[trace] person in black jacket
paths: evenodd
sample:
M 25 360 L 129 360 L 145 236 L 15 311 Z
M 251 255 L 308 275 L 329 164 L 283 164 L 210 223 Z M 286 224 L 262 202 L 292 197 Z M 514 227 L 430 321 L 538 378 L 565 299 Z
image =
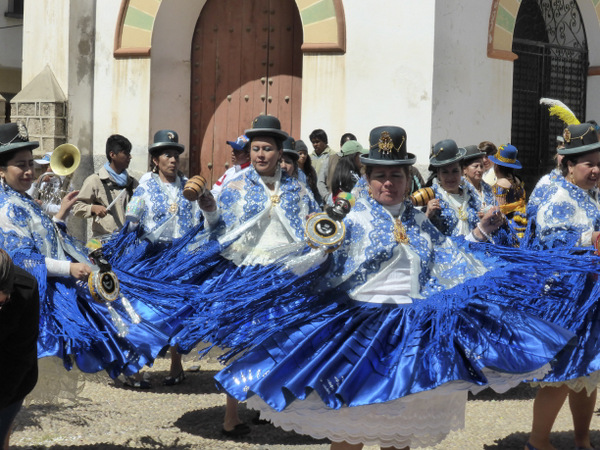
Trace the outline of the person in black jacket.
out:
M 37 381 L 38 374 L 37 361 L 37 341 L 39 326 L 39 295 L 37 283 L 34 277 L 22 269 L 15 266 L 9 256 L 4 250 L 0 249 L 0 445 L 7 450 L 11 426 L 27 394 L 32 391 Z

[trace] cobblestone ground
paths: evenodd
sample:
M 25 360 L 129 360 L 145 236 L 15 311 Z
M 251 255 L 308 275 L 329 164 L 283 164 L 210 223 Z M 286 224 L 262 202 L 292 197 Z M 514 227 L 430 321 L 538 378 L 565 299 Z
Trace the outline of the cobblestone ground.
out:
M 161 381 L 167 375 L 168 361 L 163 359 L 157 361 L 154 367 L 148 370 L 154 389 L 143 391 L 130 389 L 117 382 L 87 382 L 82 394 L 83 399 L 77 404 L 67 404 L 59 406 L 33 405 L 23 409 L 18 418 L 11 442 L 13 449 L 99 450 L 136 449 L 291 449 L 323 450 L 329 448 L 329 443 L 282 430 L 271 425 L 253 425 L 251 434 L 240 440 L 226 440 L 220 433 L 224 413 L 225 395 L 217 393 L 212 377 L 220 367 L 214 358 L 202 363 L 200 372 L 187 372 L 187 377 L 183 384 L 172 387 L 163 387 Z M 533 398 L 536 390 L 523 385 L 501 396 L 486 390 L 468 401 L 465 429 L 451 434 L 445 441 L 433 448 L 437 450 L 479 449 L 498 450 L 522 450 L 526 440 L 531 421 Z M 569 410 L 565 406 L 558 417 L 553 436 L 553 443 L 559 449 L 574 449 Z M 249 423 L 254 414 L 241 405 L 240 412 L 241 418 Z M 600 430 L 600 412 L 596 411 L 591 429 Z M 600 431 L 594 431 L 593 442 L 600 448 Z M 373 450 L 377 447 L 364 447 Z

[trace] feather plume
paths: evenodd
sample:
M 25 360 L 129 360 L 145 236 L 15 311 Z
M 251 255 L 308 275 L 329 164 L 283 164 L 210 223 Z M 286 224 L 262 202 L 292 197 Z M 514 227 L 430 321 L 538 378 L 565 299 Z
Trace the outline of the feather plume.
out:
M 567 125 L 576 125 L 580 124 L 580 122 L 575 115 L 564 103 L 559 100 L 552 99 L 548 98 L 540 98 L 540 104 L 549 106 L 549 112 L 551 116 L 556 116 L 560 119 Z

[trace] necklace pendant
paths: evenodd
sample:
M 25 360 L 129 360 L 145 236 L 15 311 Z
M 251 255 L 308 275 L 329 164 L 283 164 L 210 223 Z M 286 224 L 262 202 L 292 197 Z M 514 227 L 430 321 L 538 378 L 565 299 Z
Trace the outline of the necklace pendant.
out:
M 460 207 L 458 211 L 458 216 L 460 220 L 465 221 L 468 219 L 468 216 L 462 207 Z
M 272 195 L 270 199 L 273 206 L 280 203 L 280 196 L 276 194 L 274 195 Z
M 169 208 L 168 211 L 172 214 L 176 214 L 179 208 L 177 203 L 173 202 L 175 203 L 171 203 Z
M 400 219 L 396 219 L 394 224 L 394 228 L 393 233 L 396 242 L 401 243 L 405 243 L 403 244 L 409 243 L 409 239 L 406 233 L 406 230 Z

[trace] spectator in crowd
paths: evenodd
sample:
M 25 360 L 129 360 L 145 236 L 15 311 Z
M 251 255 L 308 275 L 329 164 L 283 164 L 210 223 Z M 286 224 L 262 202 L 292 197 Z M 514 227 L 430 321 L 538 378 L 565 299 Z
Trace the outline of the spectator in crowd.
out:
M 125 222 L 125 213 L 128 203 L 139 183 L 126 172 L 131 160 L 131 142 L 125 137 L 117 133 L 108 137 L 106 144 L 106 154 L 107 160 L 98 172 L 87 177 L 84 181 L 72 210 L 74 217 L 92 218 L 92 236 L 97 237 L 109 235 L 121 229 Z
M 299 174 L 303 173 L 306 179 L 306 183 L 310 191 L 312 192 L 316 202 L 320 205 L 323 203 L 319 193 L 317 185 L 317 174 L 312 164 L 311 158 L 308 153 L 308 149 L 305 143 L 301 140 L 296 140 L 296 150 L 299 156 L 298 162 Z M 302 178 L 300 174 L 298 178 Z
M 52 217 L 60 210 L 60 202 L 55 202 L 50 198 L 41 198 L 40 193 L 49 192 L 56 192 L 61 188 L 61 184 L 63 177 L 51 176 L 42 176 L 53 172 L 50 164 L 51 158 L 53 152 L 46 152 L 42 158 L 34 160 L 35 165 L 41 168 L 43 171 L 39 178 L 39 183 L 34 183 L 27 192 L 34 200 L 39 205 L 40 205 L 46 214 Z
M 4 450 L 8 450 L 10 431 L 13 421 L 21 407 L 24 398 L 34 387 L 37 381 L 38 374 L 37 357 L 37 342 L 39 326 L 39 297 L 38 288 L 35 278 L 22 269 L 14 265 L 10 257 L 4 250 L 0 249 L 0 444 Z
M 229 182 L 243 175 L 250 166 L 250 155 L 249 140 L 245 135 L 241 135 L 234 141 L 226 141 L 231 147 L 231 159 L 233 166 L 224 173 L 213 186 L 211 191 L 214 197 L 217 198 L 224 186 Z
M 351 192 L 355 185 L 361 177 L 361 173 L 362 165 L 360 161 L 360 156 L 368 154 L 368 150 L 364 149 L 361 144 L 354 140 L 349 140 L 344 143 L 341 148 L 342 156 L 337 165 L 332 178 L 332 189 L 327 199 L 326 203 L 333 205 L 333 198 L 340 192 Z
M 292 137 L 288 137 L 283 143 L 283 148 L 282 159 L 280 163 L 281 169 L 285 171 L 290 176 L 297 179 L 300 179 L 298 167 L 298 161 L 299 157 L 298 153 L 295 149 L 296 141 Z M 300 181 L 306 184 L 306 177 L 304 176 Z
M 495 155 L 497 151 L 497 147 L 493 143 L 489 141 L 482 141 L 478 146 L 479 150 L 486 154 L 483 160 L 484 172 L 482 180 L 491 186 L 493 186 L 496 182 L 496 177 L 495 173 L 493 169 L 494 164 L 490 161 L 489 157 Z
M 333 151 L 328 145 L 328 137 L 324 130 L 320 129 L 316 129 L 310 134 L 309 138 L 313 146 L 313 151 L 310 155 L 318 178 L 317 185 L 320 195 L 323 199 L 326 198 L 329 191 L 327 187 L 327 179 L 326 181 L 329 165 L 329 159 Z

